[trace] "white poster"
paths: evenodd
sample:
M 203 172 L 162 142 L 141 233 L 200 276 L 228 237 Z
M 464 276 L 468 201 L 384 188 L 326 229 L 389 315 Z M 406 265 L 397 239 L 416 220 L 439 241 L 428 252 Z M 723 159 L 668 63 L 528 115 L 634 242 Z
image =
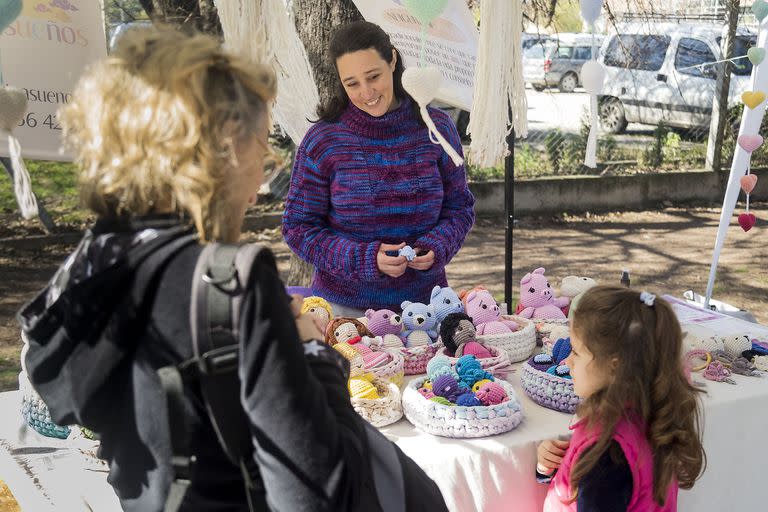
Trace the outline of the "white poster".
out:
M 465 0 L 449 0 L 445 9 L 427 28 L 425 51 L 425 66 L 433 66 L 440 70 L 443 76 L 443 83 L 436 96 L 438 100 L 469 111 L 472 103 L 475 65 L 478 45 L 478 30 L 472 15 L 468 8 Z M 402 5 L 402 0 L 353 0 L 358 9 L 365 19 L 381 26 L 390 36 L 393 44 L 402 55 L 406 67 L 418 66 L 420 57 L 422 24 Z
M 22 14 L 0 34 L 0 68 L 4 84 L 25 90 L 28 101 L 27 113 L 21 123 L 14 131 L 21 144 L 23 158 L 33 159 L 70 160 L 68 156 L 60 153 L 61 141 L 61 128 L 56 117 L 57 109 L 70 101 L 73 88 L 85 67 L 90 63 L 106 55 L 106 43 L 101 2 L 97 0 L 24 0 Z M 7 145 L 4 140 L 0 144 L 0 155 L 7 155 Z

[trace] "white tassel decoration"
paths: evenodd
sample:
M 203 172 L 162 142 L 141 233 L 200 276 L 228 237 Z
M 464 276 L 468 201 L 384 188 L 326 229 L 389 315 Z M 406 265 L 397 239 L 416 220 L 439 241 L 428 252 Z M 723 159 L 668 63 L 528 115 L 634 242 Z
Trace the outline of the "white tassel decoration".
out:
M 419 104 L 421 116 L 428 128 L 430 140 L 436 144 L 440 144 L 452 160 L 457 167 L 463 164 L 464 160 L 444 137 L 440 133 L 431 118 L 427 109 L 427 105 L 433 100 L 442 80 L 442 76 L 439 70 L 433 67 L 419 68 L 412 67 L 404 70 L 402 77 L 402 83 L 404 88 L 414 99 Z
M 19 123 L 25 114 L 27 107 L 27 100 L 26 93 L 20 89 L 6 86 L 0 86 L 0 137 L 7 137 L 11 169 L 14 179 L 14 192 L 23 218 L 28 220 L 38 216 L 38 208 L 36 199 L 31 188 L 31 180 L 21 155 L 21 149 L 19 141 L 13 136 L 12 131 Z
M 278 94 L 273 111 L 274 119 L 298 146 L 311 124 L 307 119 L 313 117 L 320 100 L 305 49 L 296 31 L 284 0 L 215 0 L 227 47 L 231 50 L 244 55 L 250 59 L 273 67 L 278 79 Z
M 527 137 L 527 101 L 522 71 L 522 48 L 521 44 L 522 0 L 503 0 L 485 4 L 481 11 L 479 46 L 474 76 L 475 80 L 471 116 L 467 131 L 471 134 L 470 160 L 482 167 L 496 167 L 508 154 L 506 139 L 513 127 L 517 137 Z M 509 115 L 510 107 L 512 115 L 511 122 Z
M 601 93 L 605 76 L 605 70 L 597 60 L 598 47 L 596 43 L 594 22 L 599 18 L 602 6 L 602 0 L 580 0 L 581 15 L 590 27 L 592 39 L 592 59 L 584 64 L 581 71 L 582 83 L 590 96 L 591 115 L 590 120 L 590 128 L 585 153 L 584 166 L 595 169 L 597 165 L 596 161 L 598 126 L 598 95 Z

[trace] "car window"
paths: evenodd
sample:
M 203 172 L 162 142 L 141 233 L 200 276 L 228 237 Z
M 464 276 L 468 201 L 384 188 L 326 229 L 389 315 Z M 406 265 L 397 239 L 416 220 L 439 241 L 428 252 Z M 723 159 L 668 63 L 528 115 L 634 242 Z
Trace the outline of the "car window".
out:
M 717 60 L 710 48 L 704 41 L 692 38 L 681 38 L 679 42 L 675 58 L 675 68 L 682 74 L 698 77 L 711 78 L 716 78 L 716 72 L 715 65 L 710 64 Z
M 734 42 L 733 56 L 743 56 L 747 54 L 748 49 L 756 44 L 756 37 L 742 36 L 737 36 Z M 731 66 L 732 74 L 740 76 L 747 76 L 751 74 L 752 70 L 752 63 L 746 58 L 742 58 L 731 62 Z M 721 42 L 722 38 L 718 37 L 716 40 L 718 46 L 721 46 Z
M 606 66 L 649 71 L 657 71 L 662 67 L 670 40 L 670 36 L 658 35 L 626 34 L 614 35 L 607 48 L 604 60 Z
M 574 48 L 570 46 L 558 46 L 556 53 L 556 58 L 565 59 L 570 59 L 572 56 Z
M 574 49 L 573 58 L 577 60 L 588 60 L 592 58 L 592 51 L 591 47 L 575 47 Z
M 542 44 L 534 44 L 528 48 L 523 51 L 524 58 L 533 59 L 543 59 L 545 54 L 545 46 Z

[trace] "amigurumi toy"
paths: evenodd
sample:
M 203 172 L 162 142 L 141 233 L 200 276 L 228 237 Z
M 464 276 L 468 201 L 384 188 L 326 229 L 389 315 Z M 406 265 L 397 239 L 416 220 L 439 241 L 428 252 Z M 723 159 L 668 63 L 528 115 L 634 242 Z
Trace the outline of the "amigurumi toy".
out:
M 435 342 L 437 335 L 436 327 L 437 322 L 433 307 L 422 303 L 413 303 L 409 301 L 404 301 L 401 305 L 403 312 L 402 317 L 405 328 L 402 335 L 405 338 L 407 347 L 412 347 L 430 345 Z
M 483 358 L 492 357 L 491 352 L 476 340 L 476 330 L 471 317 L 463 313 L 450 313 L 443 321 L 440 325 L 440 338 L 443 344 L 447 349 L 450 356 L 459 357 L 465 354 L 472 354 L 479 358 Z
M 441 396 L 433 396 L 428 400 L 438 403 L 442 405 L 450 406 L 454 406 L 456 405 L 445 398 Z
M 318 296 L 310 296 L 305 298 L 302 303 L 301 312 L 303 314 L 309 313 L 317 318 L 321 321 L 323 326 L 327 326 L 333 318 L 332 308 L 326 300 Z
M 486 290 L 470 291 L 466 296 L 466 302 L 465 311 L 473 320 L 479 335 L 490 335 L 508 333 L 517 331 L 519 327 L 517 323 L 503 318 L 499 307 L 492 295 Z
M 451 375 L 458 381 L 460 377 L 453 368 L 448 357 L 439 355 L 432 358 L 427 365 L 427 374 L 429 379 L 433 384 L 435 379 L 441 375 Z
M 459 313 L 464 312 L 464 305 L 454 290 L 449 287 L 445 287 L 435 286 L 432 291 L 430 300 L 430 304 L 433 308 L 437 319 L 438 324 L 441 324 L 446 317 L 452 313 Z
M 456 401 L 456 405 L 461 406 L 465 406 L 470 407 L 475 406 L 479 406 L 483 405 L 481 401 L 477 397 L 474 393 L 464 393 L 458 397 Z
M 355 377 L 351 377 L 348 381 L 348 387 L 351 397 L 356 398 L 378 399 L 380 397 L 375 387 L 371 382 L 372 376 L 368 374 Z
M 413 261 L 417 255 L 415 250 L 411 246 L 406 245 L 398 250 L 398 256 L 405 257 L 408 262 Z
M 492 380 L 488 379 L 484 379 L 477 381 L 472 387 L 472 391 L 475 393 L 485 384 L 489 382 L 493 382 Z
M 572 319 L 573 315 L 584 292 L 597 285 L 596 281 L 590 277 L 567 276 L 561 280 L 560 292 L 561 296 L 569 298 L 569 308 L 567 314 L 568 318 Z
M 464 393 L 464 390 L 460 387 L 458 382 L 451 375 L 441 375 L 434 380 L 433 383 L 432 391 L 435 395 L 444 397 L 450 401 L 455 403 L 458 396 Z
M 496 405 L 505 402 L 508 398 L 504 388 L 499 384 L 495 382 L 490 382 L 481 387 L 476 394 L 480 401 L 485 405 Z
M 455 366 L 455 369 L 459 376 L 462 383 L 471 389 L 477 381 L 487 379 L 492 381 L 495 380 L 492 374 L 489 373 L 483 369 L 481 364 L 474 356 L 466 355 L 459 358 Z
M 527 274 L 522 278 L 520 288 L 520 303 L 522 308 L 519 314 L 525 318 L 546 319 L 567 319 L 561 308 L 567 306 L 569 301 L 568 297 L 563 297 L 555 298 L 553 289 L 547 279 L 544 275 L 545 269 L 542 266 Z
M 401 334 L 404 328 L 403 322 L 400 315 L 388 309 L 383 309 L 375 311 L 369 308 L 365 313 L 368 328 L 374 336 L 380 336 L 383 340 L 383 344 L 385 348 L 401 348 L 405 345 Z
M 332 346 L 339 342 L 348 342 L 356 338 L 361 338 L 364 336 L 375 337 L 366 326 L 356 319 L 340 317 L 333 320 L 329 323 L 326 332 L 325 342 Z
M 563 362 L 570 355 L 571 351 L 571 344 L 570 337 L 558 339 L 553 347 L 552 356 L 553 362 L 559 364 Z
M 435 396 L 431 389 L 425 388 L 423 387 L 418 389 L 418 392 L 427 399 L 429 399 Z

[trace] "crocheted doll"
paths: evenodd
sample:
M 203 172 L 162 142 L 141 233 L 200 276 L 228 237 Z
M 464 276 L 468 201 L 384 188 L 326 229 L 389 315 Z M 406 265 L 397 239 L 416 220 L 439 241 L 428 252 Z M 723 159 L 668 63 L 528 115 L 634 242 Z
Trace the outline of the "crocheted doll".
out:
M 455 378 L 450 375 L 441 375 L 433 381 L 432 387 L 432 391 L 435 395 L 444 397 L 451 402 L 456 403 L 456 399 L 462 394 L 466 393 L 466 389 L 460 388 L 459 383 Z
M 374 338 L 372 334 L 362 323 L 354 319 L 346 318 L 338 318 L 330 322 L 326 335 L 326 342 L 335 348 L 340 351 L 335 345 L 342 343 L 350 345 L 353 349 L 359 353 L 363 360 L 363 367 L 366 369 L 371 369 L 389 362 L 391 356 L 385 352 L 373 350 L 368 346 Z M 368 344 L 363 342 L 367 340 Z
M 311 296 L 305 298 L 302 303 L 301 312 L 303 314 L 309 313 L 318 318 L 322 323 L 322 325 L 327 327 L 328 323 L 333 319 L 332 309 L 329 303 L 321 297 L 317 296 Z
M 483 405 L 495 405 L 507 401 L 508 397 L 503 387 L 499 384 L 495 382 L 490 382 L 482 386 L 476 393 L 476 395 Z
M 560 292 L 561 296 L 569 298 L 569 305 L 564 313 L 566 314 L 569 319 L 572 319 L 573 314 L 584 292 L 597 285 L 596 281 L 590 277 L 567 276 L 561 281 Z
M 449 287 L 445 287 L 435 286 L 432 291 L 430 300 L 430 304 L 433 308 L 437 319 L 437 323 L 441 324 L 446 317 L 450 314 L 464 312 L 464 305 L 454 290 Z
M 566 317 L 561 308 L 568 305 L 569 298 L 563 297 L 555 298 L 553 289 L 547 279 L 544 275 L 545 269 L 541 267 L 536 269 L 531 273 L 526 274 L 521 280 L 520 293 L 520 303 L 523 307 L 519 314 L 525 318 L 548 319 L 565 319 Z
M 490 335 L 514 332 L 520 328 L 516 322 L 502 318 L 499 306 L 488 290 L 478 290 L 467 293 L 465 311 L 473 320 L 479 335 Z
M 452 357 L 460 357 L 466 354 L 471 355 L 475 355 L 478 359 L 492 357 L 491 352 L 476 340 L 476 330 L 471 317 L 463 313 L 450 313 L 443 321 L 440 325 L 440 339 Z
M 401 348 L 405 345 L 401 334 L 404 328 L 403 322 L 401 316 L 390 310 L 386 309 L 375 311 L 369 308 L 365 313 L 368 328 L 373 335 L 382 337 L 385 348 Z
M 495 380 L 492 374 L 489 373 L 483 369 L 479 361 L 474 356 L 466 355 L 459 358 L 455 366 L 455 370 L 458 374 L 462 383 L 468 388 L 472 388 L 476 382 L 485 379 L 493 381 Z
M 404 301 L 401 305 L 403 312 L 402 317 L 405 328 L 402 335 L 406 340 L 406 347 L 424 346 L 434 343 L 437 337 L 436 324 L 437 326 L 437 320 L 432 306 L 421 303 L 413 303 L 409 301 Z

